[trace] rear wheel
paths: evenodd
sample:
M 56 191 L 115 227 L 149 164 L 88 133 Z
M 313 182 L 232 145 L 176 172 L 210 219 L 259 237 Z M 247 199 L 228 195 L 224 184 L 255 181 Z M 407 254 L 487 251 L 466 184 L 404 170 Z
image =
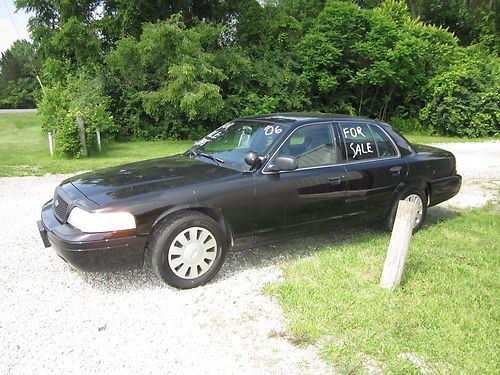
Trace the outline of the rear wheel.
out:
M 402 191 L 398 196 L 393 203 L 385 220 L 385 225 L 388 230 L 392 230 L 397 210 L 398 205 L 400 200 L 404 200 L 412 202 L 417 205 L 417 214 L 416 216 L 413 230 L 414 232 L 419 230 L 423 224 L 425 220 L 427 209 L 427 194 L 423 191 L 419 189 L 413 188 L 407 188 Z
M 216 221 L 206 215 L 196 212 L 183 212 L 172 217 L 159 224 L 152 236 L 149 247 L 151 265 L 155 273 L 164 281 L 170 285 L 182 289 L 193 288 L 204 284 L 211 280 L 219 270 L 224 260 L 227 244 L 224 234 Z

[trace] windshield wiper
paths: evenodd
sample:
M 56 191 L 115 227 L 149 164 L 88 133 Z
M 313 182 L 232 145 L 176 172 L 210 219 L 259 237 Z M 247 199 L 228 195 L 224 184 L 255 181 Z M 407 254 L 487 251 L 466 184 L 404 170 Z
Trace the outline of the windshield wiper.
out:
M 219 166 L 221 166 L 221 163 L 224 163 L 225 161 L 210 154 L 201 152 L 198 152 L 194 150 L 190 150 L 190 155 L 193 155 L 193 157 L 198 157 L 200 156 L 211 159 L 212 160 Z

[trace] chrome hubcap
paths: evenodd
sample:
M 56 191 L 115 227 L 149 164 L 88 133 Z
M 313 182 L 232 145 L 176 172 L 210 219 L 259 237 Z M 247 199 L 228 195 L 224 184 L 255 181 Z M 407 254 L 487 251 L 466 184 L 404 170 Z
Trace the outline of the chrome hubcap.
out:
M 415 219 L 414 228 L 419 224 L 422 219 L 423 211 L 423 204 L 422 200 L 419 195 L 415 194 L 411 194 L 403 200 L 408 201 L 414 203 L 417 205 L 417 214 Z
M 191 227 L 181 232 L 175 237 L 170 246 L 168 256 L 168 262 L 169 266 L 176 276 L 185 279 L 193 279 L 201 276 L 207 272 L 212 266 L 217 254 L 217 243 L 212 233 L 207 229 L 200 227 Z

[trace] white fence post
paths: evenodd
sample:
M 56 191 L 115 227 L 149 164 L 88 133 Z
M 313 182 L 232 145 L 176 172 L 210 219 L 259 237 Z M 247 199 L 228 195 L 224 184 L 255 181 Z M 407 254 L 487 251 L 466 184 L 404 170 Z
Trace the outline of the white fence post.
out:
M 51 156 L 53 156 L 54 151 L 53 140 L 53 135 L 52 131 L 49 131 L 48 133 L 48 137 L 49 151 Z
M 97 128 L 96 132 L 95 130 L 97 142 L 98 148 L 98 150 L 101 151 L 101 137 L 100 132 Z
M 390 242 L 380 282 L 380 288 L 393 290 L 400 284 L 411 238 L 418 208 L 416 204 L 412 202 L 402 200 L 399 202 Z

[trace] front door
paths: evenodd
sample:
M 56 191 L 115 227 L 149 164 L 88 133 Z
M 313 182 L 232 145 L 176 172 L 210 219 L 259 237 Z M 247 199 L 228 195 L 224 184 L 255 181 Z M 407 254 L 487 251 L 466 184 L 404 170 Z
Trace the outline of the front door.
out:
M 319 123 L 300 126 L 295 129 L 271 159 L 269 163 L 279 156 L 295 156 L 298 161 L 298 168 L 292 171 L 273 173 L 261 172 L 255 173 L 254 178 L 258 220 L 255 226 L 256 240 L 260 242 L 273 239 L 281 236 L 294 236 L 298 234 L 335 225 L 341 218 L 344 212 L 345 192 L 345 170 L 343 164 L 343 154 L 338 137 L 331 123 Z

